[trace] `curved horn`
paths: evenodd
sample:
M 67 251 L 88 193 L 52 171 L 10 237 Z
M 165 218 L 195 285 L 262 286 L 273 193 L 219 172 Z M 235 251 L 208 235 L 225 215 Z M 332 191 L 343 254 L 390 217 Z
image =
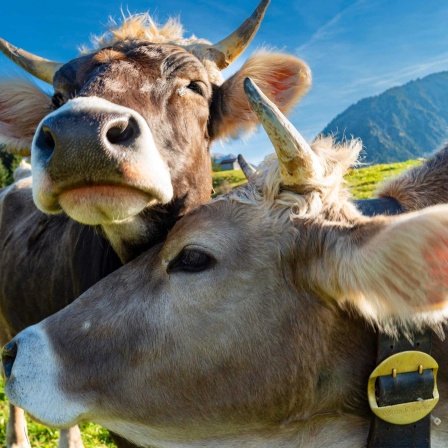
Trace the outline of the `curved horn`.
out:
M 225 56 L 222 59 L 214 61 L 217 63 L 219 69 L 224 69 L 234 61 L 242 53 L 252 40 L 259 28 L 270 0 L 262 0 L 251 16 L 235 31 L 233 33 L 210 48 L 216 50 Z
M 323 168 L 317 156 L 305 140 L 278 108 L 263 93 L 250 78 L 246 78 L 244 82 L 244 88 L 251 107 L 259 119 L 275 148 L 279 162 L 280 173 L 284 185 L 303 185 L 307 180 L 318 179 L 323 176 Z
M 251 166 L 240 153 L 237 158 L 238 159 L 238 163 L 246 178 L 249 181 L 256 172 L 256 169 Z
M 54 75 L 59 68 L 63 66 L 63 64 L 42 58 L 12 45 L 0 37 L 0 51 L 7 57 L 26 71 L 41 80 L 48 83 L 52 84 Z

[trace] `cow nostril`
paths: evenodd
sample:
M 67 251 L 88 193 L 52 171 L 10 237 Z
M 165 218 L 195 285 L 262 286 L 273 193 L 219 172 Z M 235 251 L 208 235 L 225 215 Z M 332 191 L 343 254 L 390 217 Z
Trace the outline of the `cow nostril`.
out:
M 56 144 L 53 135 L 49 129 L 50 128 L 44 127 L 43 126 L 42 130 L 44 134 L 44 139 L 46 146 L 46 148 L 52 151 L 54 151 Z
M 132 141 L 137 133 L 137 125 L 132 118 L 128 121 L 115 123 L 107 130 L 106 137 L 109 142 L 113 144 L 122 144 L 127 142 Z
M 7 380 L 11 375 L 12 369 L 17 353 L 17 344 L 13 341 L 11 341 L 3 347 L 2 354 L 2 358 L 3 370 Z

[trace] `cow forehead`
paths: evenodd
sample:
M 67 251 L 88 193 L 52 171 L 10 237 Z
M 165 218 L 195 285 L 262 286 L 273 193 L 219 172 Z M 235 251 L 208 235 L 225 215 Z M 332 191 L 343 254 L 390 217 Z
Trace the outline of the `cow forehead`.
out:
M 224 233 L 227 235 L 229 244 L 224 249 L 228 250 L 233 241 L 237 239 L 238 230 L 234 225 L 227 217 L 227 209 L 216 210 L 216 203 L 199 207 L 184 217 L 174 226 L 162 248 L 161 257 L 163 261 L 168 262 L 176 256 L 184 247 L 191 246 L 202 247 L 216 254 L 222 251 L 224 247 L 217 242 L 219 242 L 220 234 Z M 223 222 L 226 228 L 223 230 Z
M 161 252 L 162 261 L 168 262 L 185 248 L 202 248 L 210 255 L 226 263 L 241 262 L 242 258 L 251 257 L 256 251 L 259 261 L 266 257 L 270 258 L 272 250 L 279 247 L 277 236 L 285 226 L 272 221 L 271 217 L 257 206 L 243 206 L 237 202 L 218 199 L 207 204 L 201 205 L 185 216 L 177 223 L 168 236 Z M 287 227 L 290 219 L 286 219 Z
M 112 47 L 104 48 L 92 54 L 79 57 L 65 64 L 56 74 L 53 81 L 55 89 L 66 90 L 71 86 L 79 87 L 84 85 L 92 76 L 96 76 L 100 67 L 113 66 L 115 70 L 120 70 L 131 77 L 138 75 L 145 78 L 155 79 L 159 78 L 170 79 L 175 77 L 202 81 L 208 85 L 210 77 L 214 80 L 214 76 L 210 76 L 210 70 L 203 65 L 193 54 L 180 47 L 168 44 L 157 44 L 146 42 L 133 41 L 118 43 Z

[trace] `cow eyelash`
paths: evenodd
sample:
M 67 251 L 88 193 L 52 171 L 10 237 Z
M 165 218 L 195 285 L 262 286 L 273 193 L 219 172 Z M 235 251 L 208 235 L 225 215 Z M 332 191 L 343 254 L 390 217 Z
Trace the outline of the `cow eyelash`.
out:
M 202 96 L 204 96 L 204 92 L 202 86 L 201 88 L 200 82 L 196 81 L 191 81 L 189 85 L 185 87 L 187 88 L 198 94 Z
M 183 249 L 169 264 L 166 271 L 170 274 L 176 272 L 180 272 L 195 273 L 203 271 L 211 267 L 215 264 L 216 260 L 209 255 L 199 250 L 195 249 Z
M 65 102 L 62 94 L 56 92 L 52 97 L 52 103 L 55 108 L 56 109 L 57 109 L 63 105 L 64 103 Z

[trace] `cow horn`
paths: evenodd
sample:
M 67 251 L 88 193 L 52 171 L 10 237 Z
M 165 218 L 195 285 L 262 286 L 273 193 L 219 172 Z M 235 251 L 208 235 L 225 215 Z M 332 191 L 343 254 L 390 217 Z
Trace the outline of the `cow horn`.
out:
M 302 185 L 307 183 L 307 180 L 315 180 L 323 177 L 323 169 L 318 157 L 300 134 L 275 105 L 272 101 L 270 101 L 250 78 L 246 78 L 244 82 L 244 88 L 252 109 L 259 119 L 275 148 L 279 162 L 280 173 L 283 185 Z
M 270 0 L 261 0 L 261 1 L 251 16 L 235 31 L 227 37 L 211 47 L 211 49 L 216 50 L 223 55 L 223 58 L 216 58 L 215 62 L 217 63 L 219 69 L 224 69 L 234 61 L 245 49 L 249 45 L 259 28 Z
M 245 176 L 247 180 L 250 180 L 256 172 L 256 169 L 251 166 L 245 159 L 241 154 L 239 154 L 237 160 L 238 158 L 238 163 Z
M 63 64 L 42 58 L 12 45 L 0 37 L 0 50 L 3 54 L 30 74 L 45 82 L 52 84 L 54 75 L 59 68 L 63 66 Z

